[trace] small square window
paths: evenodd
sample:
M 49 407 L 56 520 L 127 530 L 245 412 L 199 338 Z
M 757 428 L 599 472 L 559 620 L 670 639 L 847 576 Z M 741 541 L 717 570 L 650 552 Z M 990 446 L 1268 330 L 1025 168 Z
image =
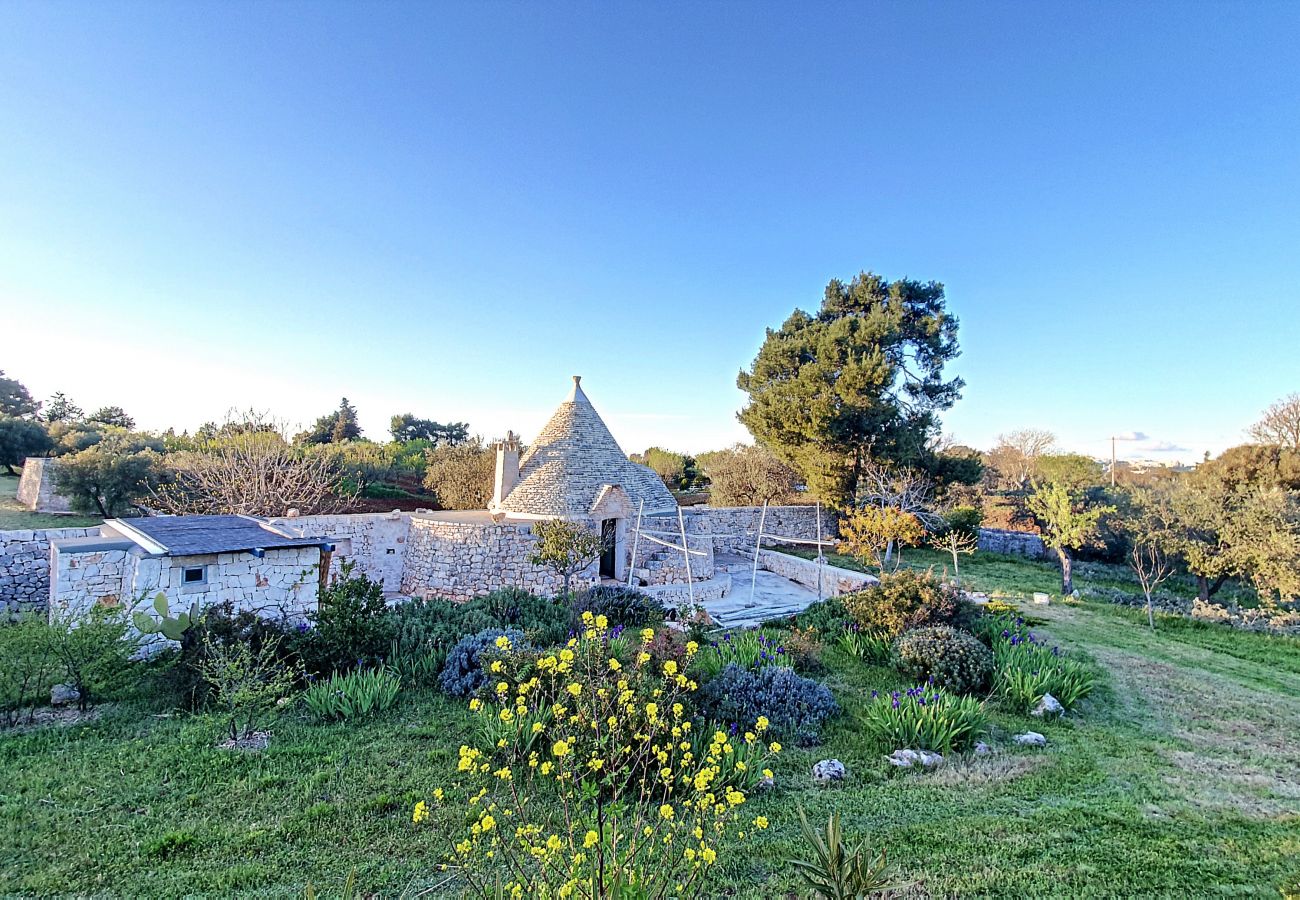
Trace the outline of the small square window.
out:
M 198 566 L 196 567 L 184 567 L 182 575 L 182 584 L 187 585 L 202 584 L 206 582 L 206 566 Z
M 395 553 L 395 548 L 387 548 L 386 550 L 386 554 L 389 555 L 394 555 Z

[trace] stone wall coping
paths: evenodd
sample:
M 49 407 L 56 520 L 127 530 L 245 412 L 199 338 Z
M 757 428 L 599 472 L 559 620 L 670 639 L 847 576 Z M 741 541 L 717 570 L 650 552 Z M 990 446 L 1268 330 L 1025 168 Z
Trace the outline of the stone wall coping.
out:
M 138 545 L 132 540 L 101 537 L 54 539 L 50 545 L 61 554 L 70 553 L 81 553 L 118 550 L 129 551 L 138 549 Z

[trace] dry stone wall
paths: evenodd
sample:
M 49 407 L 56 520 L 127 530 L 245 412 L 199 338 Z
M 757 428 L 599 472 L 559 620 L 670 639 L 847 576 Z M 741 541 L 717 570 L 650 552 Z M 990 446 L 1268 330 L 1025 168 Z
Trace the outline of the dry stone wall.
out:
M 642 536 L 638 539 L 633 529 L 629 529 L 627 551 L 631 560 L 633 577 L 648 585 L 684 585 L 688 582 L 686 557 L 678 548 L 682 543 L 681 533 L 683 524 L 686 531 L 686 545 L 692 552 L 690 556 L 690 581 L 710 580 L 714 574 L 714 542 L 712 532 L 712 521 L 706 516 L 685 516 L 681 522 L 675 516 L 644 516 L 641 521 Z M 651 538 L 673 544 L 673 548 L 657 543 Z
M 764 534 L 813 541 L 818 535 L 817 519 L 818 507 L 811 505 L 790 505 L 786 506 L 768 506 L 765 518 L 761 507 L 694 507 L 684 513 L 689 517 L 702 517 L 708 519 L 714 538 L 715 552 L 746 553 L 752 556 L 755 539 L 762 518 Z M 837 519 L 833 510 L 821 508 L 821 532 L 823 540 L 832 540 L 838 536 Z
M 418 514 L 411 517 L 406 561 L 401 590 L 408 595 L 462 600 L 504 587 L 517 586 L 539 595 L 552 596 L 562 591 L 562 579 L 546 569 L 534 565 L 527 560 L 536 542 L 530 524 L 515 522 L 454 522 L 422 517 Z M 595 562 L 588 570 L 572 579 L 571 589 L 577 590 L 597 582 L 597 567 Z
M 1036 558 L 1050 558 L 1050 552 L 1039 535 L 1027 532 L 1011 531 L 999 529 L 980 528 L 978 547 L 980 551 Z
M 70 505 L 67 498 L 58 493 L 55 485 L 54 472 L 59 464 L 56 459 L 31 457 L 25 460 L 17 494 L 17 501 L 29 510 L 47 513 L 63 513 L 70 512 Z
M 863 573 L 828 565 L 818 566 L 817 562 L 770 550 L 762 550 L 759 557 L 759 565 L 763 569 L 798 583 L 814 591 L 819 591 L 825 596 L 836 596 L 861 590 L 879 583 L 876 577 Z
M 337 541 L 346 540 L 350 545 L 345 551 L 341 545 L 331 557 L 331 574 L 337 574 L 343 561 L 350 560 L 355 564 L 355 572 L 382 584 L 386 592 L 401 592 L 406 558 L 406 548 L 410 532 L 411 515 L 404 513 L 384 513 L 305 516 L 270 520 L 274 525 L 295 530 L 305 536 L 321 536 Z
M 99 535 L 99 527 L 85 528 L 0 531 L 0 617 L 31 611 L 42 611 L 47 604 L 50 592 L 50 545 L 52 540 L 64 538 L 77 538 Z
M 79 547 L 77 540 L 54 546 L 55 577 L 50 606 L 50 616 L 83 616 L 95 605 L 126 604 L 133 608 L 148 608 L 159 590 L 166 594 L 172 608 L 188 607 L 195 602 L 202 609 L 228 601 L 237 611 L 248 610 L 267 617 L 301 621 L 314 607 L 317 595 L 319 547 L 268 549 L 261 558 L 243 552 L 173 557 L 147 556 L 128 542 L 110 540 Z M 205 581 L 186 585 L 182 579 L 185 568 L 204 567 Z

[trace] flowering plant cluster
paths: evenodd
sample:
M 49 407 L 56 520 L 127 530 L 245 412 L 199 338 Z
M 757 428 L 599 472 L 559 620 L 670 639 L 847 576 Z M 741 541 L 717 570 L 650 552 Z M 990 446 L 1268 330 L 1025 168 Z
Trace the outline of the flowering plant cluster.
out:
M 864 720 L 868 730 L 883 744 L 895 748 L 913 748 L 944 753 L 967 750 L 985 729 L 985 714 L 983 703 L 972 697 L 947 693 L 935 686 L 932 680 L 901 693 L 897 691 L 886 693 L 872 691 L 872 702 L 867 705 Z
M 712 641 L 695 656 L 692 662 L 692 670 L 706 678 L 716 677 L 727 665 L 734 664 L 742 668 L 754 669 L 770 665 L 793 667 L 793 662 L 781 641 L 760 631 L 749 630 L 737 634 L 727 631 L 720 640 Z
M 1030 710 L 1040 702 L 1045 694 L 1051 693 L 1067 710 L 1092 691 L 1096 679 L 1090 668 L 1080 660 L 1037 638 L 1032 631 L 1007 629 L 994 641 L 993 648 L 995 666 L 994 691 L 1009 705 L 1022 711 Z
M 539 653 L 516 649 L 506 635 L 497 640 L 483 690 L 470 702 L 484 728 L 479 746 L 462 745 L 457 765 L 461 778 L 454 791 L 434 793 L 433 806 L 446 807 L 439 820 L 464 819 L 464 830 L 453 836 L 446 866 L 459 874 L 472 894 L 541 897 L 655 897 L 689 895 L 718 858 L 720 841 L 768 826 L 763 816 L 744 821 L 740 810 L 747 798 L 733 776 L 754 769 L 770 777 L 764 767 L 781 746 L 762 737 L 769 723 L 759 719 L 741 736 L 718 730 L 706 738 L 691 727 L 691 696 L 698 686 L 675 659 L 658 659 L 646 649 L 655 643 L 655 631 L 646 627 L 631 641 L 613 637 L 605 617 L 586 612 L 580 630 L 564 647 Z M 431 819 L 431 805 L 424 800 L 413 813 L 416 822 Z M 700 649 L 688 643 L 688 661 Z

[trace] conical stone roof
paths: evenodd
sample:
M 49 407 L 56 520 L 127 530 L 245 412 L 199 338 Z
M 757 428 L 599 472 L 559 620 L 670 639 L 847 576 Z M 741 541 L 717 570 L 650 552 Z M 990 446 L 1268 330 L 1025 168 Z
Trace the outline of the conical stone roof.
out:
M 520 463 L 519 480 L 499 507 L 508 514 L 539 517 L 580 517 L 588 515 L 604 487 L 619 486 L 628 496 L 635 511 L 644 499 L 645 514 L 674 511 L 678 504 L 659 477 L 650 468 L 630 462 L 580 387 L 580 376 L 574 376 L 572 391 L 532 443 Z

